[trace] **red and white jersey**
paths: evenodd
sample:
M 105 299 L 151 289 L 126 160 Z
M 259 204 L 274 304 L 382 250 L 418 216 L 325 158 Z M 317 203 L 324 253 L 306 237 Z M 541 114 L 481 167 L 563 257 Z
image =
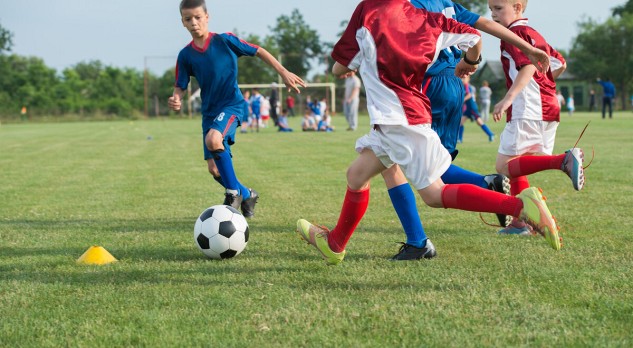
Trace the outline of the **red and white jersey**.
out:
M 565 62 L 564 57 L 547 43 L 539 33 L 528 25 L 527 19 L 520 19 L 510 24 L 509 29 L 531 45 L 547 52 L 550 56 L 550 70 L 545 74 L 536 71 L 528 84 L 515 99 L 512 105 L 507 111 L 507 121 L 514 119 L 524 119 L 550 121 L 560 121 L 560 107 L 556 95 L 556 85 L 551 71 L 561 67 Z M 506 79 L 506 84 L 508 89 L 512 86 L 521 68 L 532 64 L 526 55 L 513 45 L 501 41 L 501 59 Z
M 424 75 L 443 49 L 452 46 L 457 46 L 462 50 L 467 50 L 479 41 L 481 35 L 473 28 L 446 17 L 440 13 L 432 13 L 416 8 L 407 0 L 363 0 L 356 8 L 343 35 L 334 47 L 331 58 L 352 70 L 359 70 L 365 87 L 370 124 L 399 125 L 431 124 L 431 112 L 429 98 L 420 90 Z

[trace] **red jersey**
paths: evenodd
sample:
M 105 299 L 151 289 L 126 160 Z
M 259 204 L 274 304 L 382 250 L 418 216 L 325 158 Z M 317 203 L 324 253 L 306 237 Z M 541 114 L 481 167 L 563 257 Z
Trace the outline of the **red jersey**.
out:
M 334 47 L 331 58 L 352 70 L 358 69 L 365 85 L 367 104 L 371 124 L 400 125 L 431 124 L 430 100 L 420 89 L 427 68 L 431 66 L 443 49 L 454 45 L 465 51 L 475 45 L 480 39 L 480 33 L 471 27 L 446 17 L 440 13 L 432 13 L 415 7 L 407 0 L 365 0 L 360 2 L 352 16 L 343 35 Z
M 560 121 L 560 107 L 556 95 L 556 85 L 551 71 L 561 67 L 565 62 L 563 56 L 549 45 L 537 31 L 527 25 L 527 19 L 521 19 L 512 23 L 508 28 L 513 32 L 527 42 L 544 51 L 550 55 L 550 70 L 545 74 L 535 72 L 530 82 L 514 100 L 511 107 L 507 111 L 507 121 L 514 119 L 524 119 L 550 121 Z M 501 60 L 506 78 L 506 83 L 508 90 L 512 86 L 521 68 L 532 64 L 526 55 L 514 46 L 501 40 Z

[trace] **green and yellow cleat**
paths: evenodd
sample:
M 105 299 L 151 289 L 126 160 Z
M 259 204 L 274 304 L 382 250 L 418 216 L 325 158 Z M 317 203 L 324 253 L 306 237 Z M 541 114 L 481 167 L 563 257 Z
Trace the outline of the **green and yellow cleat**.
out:
M 531 187 L 522 191 L 517 197 L 522 200 L 523 204 L 524 205 L 520 215 L 520 219 L 531 226 L 535 231 L 544 236 L 548 243 L 556 250 L 560 250 L 562 247 L 562 238 L 559 234 L 559 229 L 545 202 L 545 198 L 539 188 Z
M 343 261 L 345 255 L 345 251 L 338 253 L 331 250 L 328 244 L 327 238 L 330 231 L 326 229 L 312 224 L 306 220 L 300 218 L 297 222 L 297 227 L 296 231 L 300 234 L 303 239 L 317 249 L 328 264 L 335 265 Z

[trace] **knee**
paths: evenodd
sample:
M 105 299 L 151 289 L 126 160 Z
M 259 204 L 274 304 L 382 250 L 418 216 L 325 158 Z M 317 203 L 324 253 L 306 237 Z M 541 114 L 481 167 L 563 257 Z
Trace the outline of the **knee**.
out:
M 224 150 L 223 138 L 221 134 L 218 132 L 210 131 L 207 135 L 205 139 L 205 144 L 207 148 L 208 149 L 213 152 L 213 151 Z
M 431 190 L 423 189 L 425 190 L 420 190 L 419 193 L 424 203 L 430 207 L 435 208 L 442 208 L 443 206 L 441 194 L 441 190 Z
M 362 173 L 361 173 L 356 169 L 353 166 L 347 169 L 347 183 L 349 188 L 353 190 L 359 190 L 364 189 L 369 187 L 369 181 L 363 179 Z

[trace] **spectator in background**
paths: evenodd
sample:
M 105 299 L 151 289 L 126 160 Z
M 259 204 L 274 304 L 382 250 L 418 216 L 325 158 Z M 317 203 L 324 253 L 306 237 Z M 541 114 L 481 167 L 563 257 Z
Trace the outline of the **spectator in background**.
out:
M 489 86 L 489 82 L 486 80 L 484 80 L 479 90 L 479 96 L 481 116 L 484 122 L 488 122 L 491 100 L 492 91 Z
M 294 130 L 288 126 L 288 111 L 287 109 L 283 109 L 281 114 L 279 115 L 278 120 L 278 131 L 281 132 L 291 132 Z
M 276 82 L 272 82 L 271 85 L 271 92 L 269 97 L 270 109 L 270 117 L 272 118 L 275 125 L 276 127 L 278 124 L 278 117 L 277 113 L 278 99 L 279 101 L 278 94 L 278 86 Z
M 294 111 L 295 101 L 294 97 L 292 95 L 288 94 L 285 101 L 286 103 L 286 107 L 288 111 L 288 115 L 292 117 L 296 116 L 295 115 Z
M 608 77 L 605 82 L 597 77 L 597 81 L 603 88 L 603 95 L 602 114 L 602 118 L 605 119 L 606 113 L 606 108 L 608 105 L 609 111 L 609 118 L 612 119 L 613 107 L 613 101 L 616 92 L 615 87 Z
M 563 95 L 560 90 L 557 90 L 556 93 L 556 97 L 558 101 L 559 105 L 559 108 L 562 109 L 562 106 L 565 105 L 565 99 Z
M 590 91 L 589 109 L 590 113 L 591 112 L 594 110 L 595 104 L 595 92 L 592 88 Z
M 570 95 L 567 101 L 567 107 L 569 115 L 569 116 L 573 116 L 573 115 L 575 108 L 575 104 L 574 99 L 572 95 Z
M 360 94 L 361 82 L 359 78 L 357 77 L 355 72 L 351 72 L 345 79 L 345 90 L 343 108 L 345 116 L 349 126 L 347 129 L 348 131 L 352 131 L 356 130 L 358 123 L 359 96 Z

